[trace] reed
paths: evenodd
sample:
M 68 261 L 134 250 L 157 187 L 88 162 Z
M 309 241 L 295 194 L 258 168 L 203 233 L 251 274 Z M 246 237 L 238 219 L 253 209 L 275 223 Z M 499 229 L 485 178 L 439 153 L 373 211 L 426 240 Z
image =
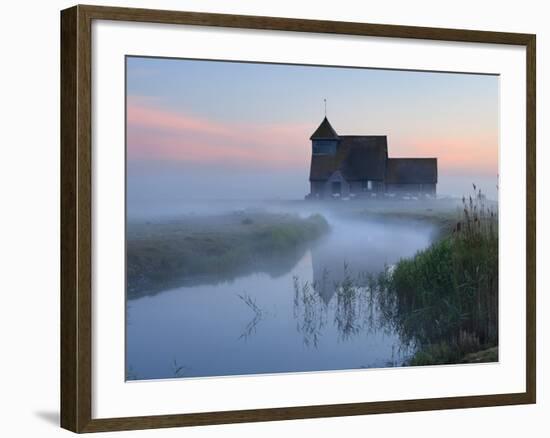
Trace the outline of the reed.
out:
M 396 300 L 392 310 L 394 322 L 402 338 L 416 346 L 418 352 L 411 360 L 411 364 L 416 365 L 436 363 L 456 363 L 467 354 L 498 345 L 498 215 L 494 207 L 488 207 L 484 195 L 474 186 L 474 193 L 462 199 L 462 210 L 451 234 L 410 259 L 399 261 L 386 284 L 387 293 L 393 294 Z

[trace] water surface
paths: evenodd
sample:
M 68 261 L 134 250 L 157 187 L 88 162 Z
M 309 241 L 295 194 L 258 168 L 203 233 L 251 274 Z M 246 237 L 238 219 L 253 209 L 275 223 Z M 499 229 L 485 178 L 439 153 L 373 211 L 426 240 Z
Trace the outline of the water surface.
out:
M 408 222 L 355 221 L 330 218 L 331 232 L 307 248 L 304 254 L 292 268 L 277 276 L 266 272 L 257 272 L 228 281 L 175 288 L 153 295 L 131 300 L 127 304 L 127 379 L 148 379 L 337 370 L 377 367 L 400 366 L 412 353 L 411 348 L 403 344 L 390 325 L 385 324 L 377 306 L 367 301 L 358 303 L 339 295 L 337 287 L 349 276 L 375 274 L 430 244 L 432 229 L 426 225 Z

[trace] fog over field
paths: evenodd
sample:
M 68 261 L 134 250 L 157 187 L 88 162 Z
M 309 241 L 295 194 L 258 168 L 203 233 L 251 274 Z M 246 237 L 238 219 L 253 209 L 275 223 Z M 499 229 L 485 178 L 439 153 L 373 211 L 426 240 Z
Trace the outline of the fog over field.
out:
M 375 307 L 365 314 L 367 295 L 359 295 L 349 302 L 337 285 L 379 273 L 403 257 L 413 256 L 415 252 L 428 246 L 436 234 L 436 227 L 416 219 L 395 220 L 364 216 L 359 203 L 334 205 L 304 201 L 250 201 L 195 201 L 169 202 L 129 221 L 127 226 L 128 276 L 127 378 L 134 379 L 211 376 L 400 366 L 414 351 L 413 346 L 403 342 Z
M 227 171 L 209 167 L 198 169 L 184 167 L 180 170 L 178 166 L 166 164 L 156 167 L 144 169 L 133 165 L 129 166 L 127 185 L 127 211 L 129 219 L 142 218 L 157 218 L 195 211 L 199 204 L 203 204 L 201 208 L 209 210 L 240 208 L 258 203 L 263 204 L 274 201 L 300 201 L 309 192 L 308 171 L 285 171 L 264 169 L 256 171 L 238 169 Z M 488 199 L 496 200 L 498 195 L 496 176 L 472 175 L 442 175 L 438 184 L 438 198 L 451 198 L 458 199 L 471 193 L 473 183 L 480 189 Z M 228 201 L 234 201 L 233 208 Z M 369 201 L 353 201 L 360 203 Z

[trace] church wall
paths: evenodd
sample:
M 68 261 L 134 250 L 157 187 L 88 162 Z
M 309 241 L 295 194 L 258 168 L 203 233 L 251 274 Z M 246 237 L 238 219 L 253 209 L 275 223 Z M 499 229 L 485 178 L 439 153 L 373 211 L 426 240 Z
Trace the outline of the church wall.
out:
M 416 193 L 435 195 L 436 193 L 436 183 L 431 183 L 429 184 L 387 184 L 387 192 L 393 193 L 404 194 L 418 194 Z
M 434 196 L 436 195 L 436 183 L 426 184 L 385 184 L 380 181 L 371 181 L 371 190 L 366 189 L 367 183 L 362 181 L 353 181 L 347 182 L 340 174 L 336 174 L 326 181 L 310 181 L 310 193 L 313 198 L 339 198 L 333 194 L 333 182 L 340 183 L 340 197 L 363 197 L 380 196 L 384 194 L 395 194 L 403 196 L 408 195 L 416 195 L 420 194 Z
M 385 184 L 381 181 L 377 181 L 371 180 L 370 191 L 369 188 L 368 181 L 367 180 L 363 181 L 350 181 L 350 192 L 358 196 L 365 195 L 374 194 L 385 191 Z
M 310 184 L 310 193 L 313 195 L 322 195 L 324 191 L 325 182 L 323 181 L 311 181 Z
M 350 193 L 350 186 L 348 182 L 344 178 L 339 171 L 335 171 L 327 181 L 324 186 L 324 196 L 328 198 L 348 197 Z M 340 191 L 339 195 L 334 195 L 333 184 L 340 184 Z

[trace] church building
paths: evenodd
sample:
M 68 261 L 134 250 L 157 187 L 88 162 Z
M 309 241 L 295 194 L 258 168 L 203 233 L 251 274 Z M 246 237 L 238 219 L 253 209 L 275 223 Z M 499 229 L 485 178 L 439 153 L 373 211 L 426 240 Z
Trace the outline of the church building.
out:
M 307 199 L 336 198 L 349 198 L 371 196 L 435 196 L 437 181 L 437 158 L 388 158 L 387 136 L 355 135 L 340 135 L 335 131 L 326 117 L 310 138 L 312 145 L 312 154 L 309 181 L 310 181 L 310 192 Z

